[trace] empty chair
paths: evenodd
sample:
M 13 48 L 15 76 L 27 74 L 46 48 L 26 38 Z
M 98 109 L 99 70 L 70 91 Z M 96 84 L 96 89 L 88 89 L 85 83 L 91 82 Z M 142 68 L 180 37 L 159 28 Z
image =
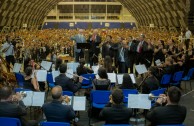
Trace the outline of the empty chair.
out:
M 47 75 L 47 79 L 48 87 L 49 87 L 48 90 L 49 92 L 49 88 L 53 88 L 55 85 L 53 79 L 52 73 L 48 73 Z
M 175 72 L 173 76 L 172 81 L 170 84 L 171 85 L 179 85 L 182 79 L 183 75 L 183 71 L 177 71 L 179 72 Z
M 164 74 L 162 77 L 161 82 L 160 80 L 160 85 L 163 86 L 169 86 L 171 78 L 171 74 Z
M 4 117 L 0 117 L 0 125 L 3 126 L 21 126 L 21 123 L 19 119 L 15 118 Z
M 41 121 L 40 126 L 70 126 L 70 123 L 58 122 L 42 122 Z
M 189 81 L 190 83 L 190 88 L 192 91 L 191 78 L 193 76 L 194 68 L 190 68 L 192 69 L 189 69 L 188 74 L 182 78 L 182 81 L 185 81 L 185 91 L 186 89 L 186 81 Z
M 23 87 L 24 80 L 24 76 L 20 73 L 15 73 L 15 75 L 17 82 L 20 87 Z

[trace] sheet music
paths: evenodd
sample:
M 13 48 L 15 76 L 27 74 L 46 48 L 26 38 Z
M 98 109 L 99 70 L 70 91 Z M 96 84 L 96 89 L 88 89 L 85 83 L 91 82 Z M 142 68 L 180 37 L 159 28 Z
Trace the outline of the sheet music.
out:
M 38 106 L 42 107 L 43 103 L 44 105 L 45 96 L 45 92 L 35 92 L 33 93 L 32 102 L 32 106 Z
M 136 71 L 137 69 L 138 74 L 142 74 L 147 72 L 147 69 L 144 64 L 142 65 L 135 65 Z
M 116 74 L 114 73 L 107 73 L 108 75 L 108 79 L 110 79 L 111 83 L 116 83 Z
M 79 65 L 79 63 L 75 62 L 71 62 L 73 63 L 67 63 L 67 69 L 73 69 L 73 73 L 74 72 L 78 71 L 76 70 Z
M 43 61 L 41 63 L 41 68 L 42 66 L 44 70 L 45 68 L 48 72 L 50 70 L 52 63 L 53 62 Z
M 134 74 L 129 74 L 130 78 L 131 77 L 133 84 L 136 84 L 136 80 Z
M 156 65 L 159 66 L 162 64 L 160 60 L 161 59 L 159 59 L 155 61 Z
M 47 71 L 45 70 L 37 70 L 37 72 L 36 76 L 38 81 L 41 82 L 45 82 L 47 78 Z
M 15 62 L 13 69 L 14 74 L 15 73 L 19 73 L 19 72 L 21 68 L 22 64 L 16 63 Z
M 76 111 L 85 111 L 86 109 L 86 97 L 85 96 L 81 97 L 83 96 L 74 96 L 73 101 L 73 109 Z
M 73 78 L 73 69 L 67 69 L 66 74 L 67 77 L 72 78 Z
M 59 77 L 60 72 L 58 71 L 52 71 L 53 82 L 55 82 L 55 79 L 58 75 Z
M 117 74 L 117 82 L 118 84 L 122 84 L 123 82 L 123 75 L 125 74 Z
M 99 66 L 92 66 L 92 70 L 94 71 L 94 74 L 98 74 L 98 72 Z
M 25 91 L 27 95 L 27 96 L 22 99 L 23 102 L 25 106 L 31 106 L 32 104 L 33 91 Z
M 151 107 L 151 100 L 148 99 L 148 94 L 129 94 L 128 97 L 128 108 L 133 108 L 146 109 L 150 109 Z

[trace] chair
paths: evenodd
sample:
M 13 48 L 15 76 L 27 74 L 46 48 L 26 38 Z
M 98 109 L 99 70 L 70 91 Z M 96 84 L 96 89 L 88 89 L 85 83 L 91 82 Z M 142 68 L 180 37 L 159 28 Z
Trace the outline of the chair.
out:
M 15 75 L 17 82 L 20 87 L 23 87 L 24 80 L 24 76 L 20 73 L 15 73 Z
M 58 122 L 42 122 L 41 121 L 40 126 L 70 126 L 70 123 Z
M 105 124 L 102 126 L 131 126 L 133 125 L 127 124 Z
M 21 126 L 21 123 L 19 119 L 15 118 L 4 117 L 0 117 L 0 125 L 3 126 Z
M 162 78 L 160 82 L 160 84 L 165 86 L 169 86 L 171 78 L 171 74 L 164 74 L 162 77 Z
M 16 88 L 14 89 L 15 93 L 23 91 L 33 91 L 29 89 L 18 88 Z
M 185 81 L 185 91 L 186 89 L 186 81 L 190 81 L 190 88 L 192 91 L 191 78 L 192 77 L 194 72 L 194 68 L 190 68 L 192 69 L 189 69 L 188 74 L 186 76 L 182 78 L 182 81 Z
M 151 91 L 150 93 L 151 93 L 155 96 L 159 96 L 160 94 L 164 94 L 166 90 L 166 88 L 162 88 L 160 89 Z M 155 103 L 156 99 L 155 98 L 152 102 L 152 107 L 154 103 Z
M 65 96 L 63 95 L 74 96 L 74 93 L 70 91 L 63 91 L 62 95 Z
M 128 94 L 138 94 L 138 91 L 135 89 L 122 89 L 124 97 L 123 101 L 125 105 L 126 104 L 128 103 Z
M 159 126 L 186 126 L 183 124 L 167 124 L 165 125 L 156 125 Z
M 170 85 L 175 85 L 173 86 L 179 85 L 182 79 L 183 75 L 183 71 L 177 71 L 179 72 L 175 72 L 173 76 L 172 83 L 171 81 Z
M 53 79 L 52 73 L 48 73 L 47 76 L 48 90 L 49 92 L 49 88 L 53 88 L 55 85 Z
M 82 87 L 80 88 L 85 89 L 87 89 L 92 87 L 92 81 L 95 77 L 95 74 L 82 74 L 84 75 L 80 75 L 83 77 L 88 79 L 89 80 L 83 79 L 82 83 Z

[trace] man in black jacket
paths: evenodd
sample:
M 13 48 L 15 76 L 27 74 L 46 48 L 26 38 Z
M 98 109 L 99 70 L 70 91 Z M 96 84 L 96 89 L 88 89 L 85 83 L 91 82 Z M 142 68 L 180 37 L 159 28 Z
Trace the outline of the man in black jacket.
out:
M 174 124 L 182 124 L 184 121 L 186 116 L 186 112 L 187 112 L 185 107 L 183 106 L 178 105 L 179 102 L 181 97 L 181 90 L 180 92 L 179 88 L 173 86 L 171 87 L 170 87 L 168 91 L 167 96 L 163 94 L 162 94 L 159 96 L 163 98 L 158 98 L 155 104 L 147 114 L 146 118 L 155 126 L 156 125 L 162 125 L 167 124 L 165 125 Z M 164 106 L 162 106 L 162 105 L 167 102 L 168 103 Z
M 62 87 L 63 91 L 70 91 L 74 93 L 75 93 L 81 88 L 81 84 L 83 79 L 82 77 L 79 77 L 79 82 L 77 84 L 71 79 L 67 77 L 65 73 L 66 73 L 67 67 L 67 65 L 65 64 L 61 64 L 59 68 L 60 74 L 60 75 L 55 78 L 55 85 L 60 85 Z
M 129 119 L 132 115 L 132 109 L 126 108 L 124 104 L 123 105 L 123 100 L 124 96 L 122 90 L 120 89 L 115 89 L 110 96 L 110 103 L 104 108 L 103 109 L 100 113 L 100 117 L 105 120 L 105 124 L 129 124 Z

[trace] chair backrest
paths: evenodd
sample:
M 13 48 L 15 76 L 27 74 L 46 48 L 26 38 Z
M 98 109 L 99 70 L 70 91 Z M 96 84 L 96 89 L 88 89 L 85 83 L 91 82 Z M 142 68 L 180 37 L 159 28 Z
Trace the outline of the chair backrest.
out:
M 47 76 L 47 82 L 50 83 L 54 83 L 52 73 L 48 73 Z
M 19 119 L 15 118 L 4 117 L 0 117 L 0 126 L 21 126 L 21 123 Z
M 169 84 L 171 79 L 171 74 L 164 74 L 162 77 L 161 82 L 160 80 L 160 84 L 166 85 L 164 84 Z
M 74 93 L 70 91 L 63 91 L 62 95 L 65 96 L 63 95 L 74 96 Z
M 91 98 L 92 102 L 99 104 L 107 104 L 109 100 L 109 97 L 111 93 L 110 91 L 102 90 L 94 90 L 92 91 L 91 92 Z
M 190 68 L 192 69 L 189 69 L 187 76 L 188 78 L 189 76 L 189 80 L 193 75 L 194 71 L 194 68 Z
M 159 96 L 160 94 L 164 94 L 166 90 L 166 88 L 162 88 L 160 89 L 151 91 L 150 93 L 151 93 L 155 96 Z
M 105 124 L 102 126 L 131 126 L 133 125 L 127 124 Z
M 95 78 L 95 74 L 82 74 L 84 75 L 80 75 L 83 77 L 88 79 L 89 80 L 83 79 L 82 84 L 92 84 L 92 80 Z
M 14 89 L 15 93 L 22 91 L 33 91 L 29 89 L 18 88 L 16 88 Z
M 167 124 L 165 125 L 156 125 L 159 126 L 186 126 L 183 124 Z
M 173 76 L 173 81 L 176 82 L 180 82 L 182 79 L 183 75 L 183 71 L 177 71 L 179 72 L 175 72 Z
M 24 82 L 24 76 L 20 73 L 15 73 L 15 75 L 17 82 Z
M 58 122 L 42 122 L 41 121 L 40 126 L 70 126 L 70 123 Z
M 128 102 L 128 94 L 138 94 L 138 91 L 135 89 L 125 89 L 121 90 L 123 91 L 124 98 L 123 101 L 124 103 Z

